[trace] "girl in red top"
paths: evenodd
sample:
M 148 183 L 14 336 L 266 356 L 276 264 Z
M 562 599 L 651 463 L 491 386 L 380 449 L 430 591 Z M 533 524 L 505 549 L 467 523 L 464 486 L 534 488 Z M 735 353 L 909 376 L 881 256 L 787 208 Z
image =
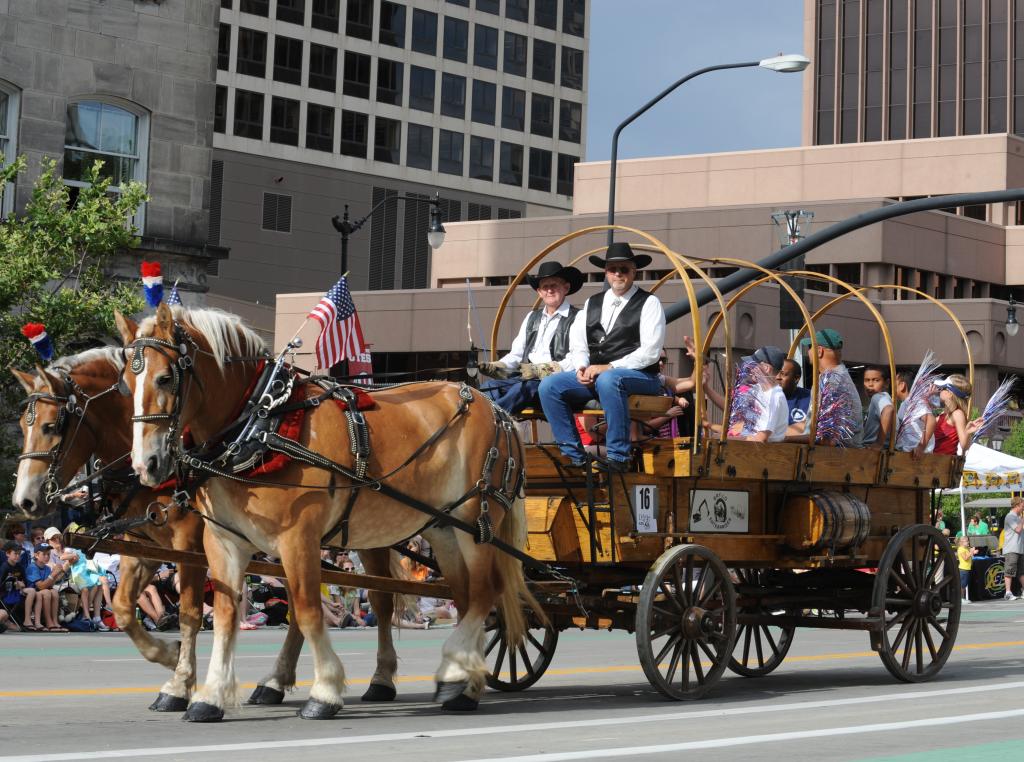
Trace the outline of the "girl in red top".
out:
M 965 452 L 969 446 L 973 435 L 981 423 L 980 419 L 968 423 L 969 402 L 972 390 L 970 382 L 962 374 L 953 374 L 943 380 L 937 381 L 934 385 L 939 391 L 939 399 L 944 411 L 936 418 L 934 454 L 956 455 L 958 451 Z

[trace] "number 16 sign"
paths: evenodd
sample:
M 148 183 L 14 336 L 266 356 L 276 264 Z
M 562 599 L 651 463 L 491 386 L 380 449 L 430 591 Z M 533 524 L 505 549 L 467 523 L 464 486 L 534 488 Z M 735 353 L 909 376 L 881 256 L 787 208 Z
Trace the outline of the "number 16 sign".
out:
M 640 533 L 654 533 L 658 531 L 657 519 L 658 505 L 658 489 L 656 485 L 646 485 L 638 484 L 633 487 L 633 503 L 636 520 L 636 531 Z

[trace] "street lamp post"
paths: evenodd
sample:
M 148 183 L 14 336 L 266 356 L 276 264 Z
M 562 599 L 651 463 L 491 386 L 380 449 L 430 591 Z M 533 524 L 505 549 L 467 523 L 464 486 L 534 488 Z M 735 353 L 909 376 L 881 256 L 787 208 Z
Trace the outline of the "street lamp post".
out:
M 617 150 L 619 135 L 624 128 L 684 83 L 696 77 L 709 72 L 720 70 L 753 67 L 758 67 L 782 73 L 801 72 L 811 63 L 804 55 L 788 54 L 756 61 L 715 65 L 699 69 L 676 81 L 620 123 L 613 133 L 610 158 L 609 198 L 607 225 L 613 225 L 615 221 L 615 203 L 617 160 Z M 613 229 L 607 232 L 607 242 L 609 246 L 613 241 Z

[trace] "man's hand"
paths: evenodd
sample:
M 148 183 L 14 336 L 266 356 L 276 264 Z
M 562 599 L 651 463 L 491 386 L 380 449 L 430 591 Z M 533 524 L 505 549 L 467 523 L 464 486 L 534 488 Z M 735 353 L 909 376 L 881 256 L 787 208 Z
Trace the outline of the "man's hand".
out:
M 587 386 L 593 385 L 599 375 L 613 367 L 609 364 L 600 364 L 598 365 L 591 365 L 581 371 L 577 371 L 577 377 L 580 382 Z
M 507 379 L 509 375 L 509 368 L 502 363 L 498 362 L 484 362 L 479 364 L 479 371 L 485 375 L 498 379 Z

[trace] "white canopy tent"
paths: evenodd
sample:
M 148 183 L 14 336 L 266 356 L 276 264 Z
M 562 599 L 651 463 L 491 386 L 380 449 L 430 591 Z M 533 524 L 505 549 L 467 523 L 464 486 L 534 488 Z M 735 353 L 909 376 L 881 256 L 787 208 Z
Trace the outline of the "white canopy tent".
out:
M 979 444 L 973 444 L 968 448 L 959 488 L 962 531 L 966 532 L 966 513 L 964 495 L 969 494 L 1001 492 L 1019 492 L 1024 490 L 1024 460 Z

